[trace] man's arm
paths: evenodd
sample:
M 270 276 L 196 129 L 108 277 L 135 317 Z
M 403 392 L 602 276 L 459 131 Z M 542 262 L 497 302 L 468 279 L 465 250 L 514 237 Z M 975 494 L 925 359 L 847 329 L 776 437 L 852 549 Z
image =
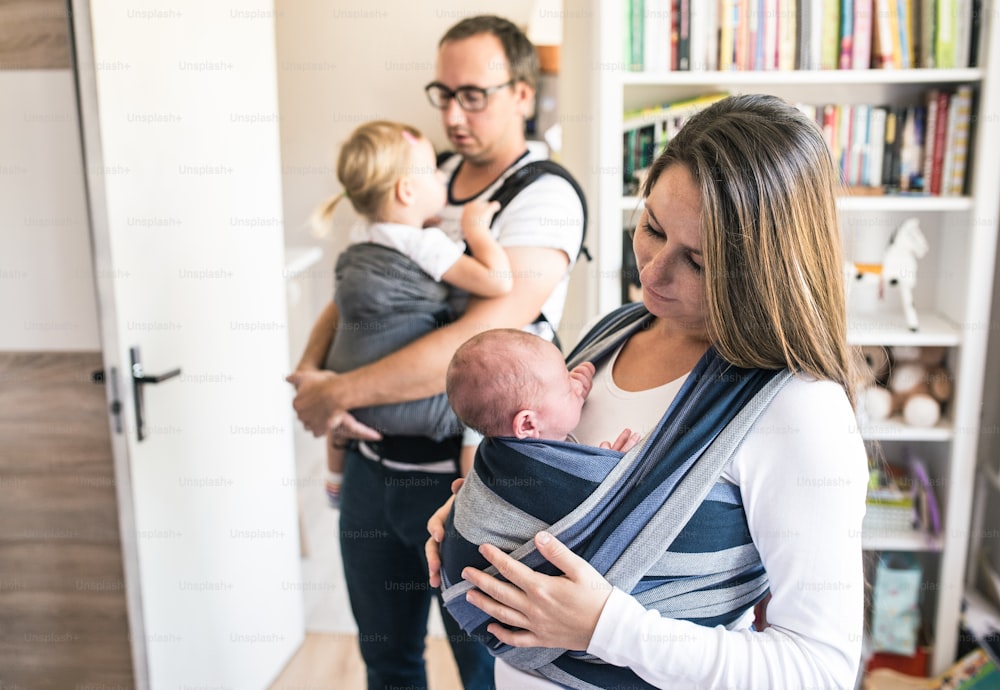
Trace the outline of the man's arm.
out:
M 487 299 L 471 299 L 464 315 L 455 321 L 424 336 L 382 359 L 341 375 L 299 377 L 295 381 L 297 392 L 293 405 L 300 419 L 313 434 L 318 436 L 339 423 L 345 412 L 353 408 L 410 401 L 444 392 L 447 366 L 458 347 L 476 333 L 493 328 L 520 328 L 535 320 L 548 296 L 565 275 L 570 260 L 564 252 L 557 249 L 533 247 L 507 247 L 513 277 L 513 289 L 505 296 Z

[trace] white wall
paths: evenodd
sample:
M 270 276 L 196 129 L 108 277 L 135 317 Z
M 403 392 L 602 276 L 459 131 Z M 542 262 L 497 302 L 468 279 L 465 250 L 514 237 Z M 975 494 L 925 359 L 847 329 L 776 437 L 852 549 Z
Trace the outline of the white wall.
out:
M 74 85 L 70 70 L 0 70 L 0 185 L 0 351 L 92 351 L 100 349 L 97 312 Z
M 337 0 L 275 0 L 286 244 L 322 246 L 329 258 L 317 266 L 313 274 L 328 298 L 332 288 L 331 261 L 344 245 L 342 233 L 350 214 L 338 209 L 338 226 L 330 237 L 318 241 L 303 226 L 316 204 L 339 189 L 335 174 L 335 161 L 339 145 L 355 127 L 365 121 L 379 118 L 405 121 L 423 131 L 437 147 L 447 146 L 438 112 L 428 104 L 422 87 L 433 79 L 438 40 L 449 27 L 466 16 L 497 12 L 524 28 L 532 12 L 533 0 L 509 0 L 500 10 L 495 3 L 448 0 L 426 3 L 409 0 Z

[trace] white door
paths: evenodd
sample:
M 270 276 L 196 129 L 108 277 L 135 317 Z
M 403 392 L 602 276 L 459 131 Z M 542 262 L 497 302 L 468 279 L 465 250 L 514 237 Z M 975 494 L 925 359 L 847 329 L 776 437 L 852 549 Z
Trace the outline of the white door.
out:
M 121 0 L 73 3 L 82 123 L 106 364 L 121 402 L 121 433 L 116 435 L 116 465 L 137 682 L 155 688 L 197 687 L 266 688 L 303 640 L 303 623 L 295 491 L 290 387 L 283 380 L 288 363 L 273 10 L 271 3 L 219 3 L 187 0 L 155 5 Z M 146 438 L 141 439 L 130 357 L 137 347 L 147 379 L 180 367 L 180 375 L 141 385 Z

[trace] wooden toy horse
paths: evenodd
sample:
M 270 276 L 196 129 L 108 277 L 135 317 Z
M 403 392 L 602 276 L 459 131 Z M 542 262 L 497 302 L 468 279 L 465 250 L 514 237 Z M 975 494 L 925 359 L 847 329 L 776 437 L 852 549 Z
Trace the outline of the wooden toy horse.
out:
M 913 304 L 913 290 L 916 284 L 917 268 L 917 260 L 925 255 L 928 250 L 928 244 L 920 229 L 917 219 L 911 218 L 905 221 L 895 230 L 891 236 L 881 264 L 849 263 L 845 269 L 848 280 L 877 280 L 879 287 L 879 298 L 883 299 L 885 285 L 899 288 L 902 304 L 907 325 L 911 331 L 917 331 L 919 326 L 917 314 Z

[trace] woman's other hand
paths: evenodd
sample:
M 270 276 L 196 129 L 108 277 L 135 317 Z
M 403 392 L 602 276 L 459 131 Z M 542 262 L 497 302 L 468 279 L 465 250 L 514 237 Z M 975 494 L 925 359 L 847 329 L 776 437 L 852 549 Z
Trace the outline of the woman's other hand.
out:
M 509 581 L 505 582 L 480 570 L 466 567 L 462 576 L 479 589 L 467 592 L 467 600 L 498 621 L 489 625 L 488 630 L 502 642 L 517 647 L 543 647 L 582 651 L 587 649 L 603 608 L 613 588 L 595 569 L 547 532 L 538 532 L 534 542 L 540 554 L 565 574 L 558 576 L 550 576 L 537 573 L 492 545 L 483 544 L 479 552 Z

